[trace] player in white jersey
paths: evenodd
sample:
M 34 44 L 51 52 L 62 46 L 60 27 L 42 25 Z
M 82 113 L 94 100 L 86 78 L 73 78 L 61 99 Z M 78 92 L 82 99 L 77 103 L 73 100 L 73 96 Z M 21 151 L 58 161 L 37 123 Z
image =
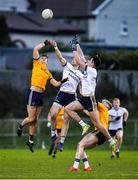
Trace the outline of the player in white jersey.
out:
M 111 153 L 111 158 L 114 158 L 115 156 L 116 155 L 119 159 L 120 155 L 120 149 L 122 144 L 123 136 L 123 126 L 125 126 L 128 118 L 129 113 L 128 112 L 125 108 L 121 107 L 120 106 L 120 99 L 116 98 L 114 98 L 113 101 L 113 106 L 111 110 L 109 112 L 109 131 L 112 137 L 114 137 L 118 140 L 117 141 L 116 147 L 114 151 L 111 151 L 112 155 Z
M 54 41 L 50 41 L 50 44 L 54 47 L 56 55 L 58 59 L 63 67 L 63 74 L 62 79 L 64 79 L 69 78 L 67 79 L 69 80 L 62 84 L 59 91 L 51 108 L 51 139 L 53 144 L 56 139 L 56 119 L 57 115 L 63 106 L 67 106 L 70 103 L 74 101 L 75 101 L 76 95 L 76 90 L 79 83 L 81 79 L 82 75 L 81 70 L 80 72 L 78 64 L 76 64 L 75 58 L 73 58 L 72 63 L 67 62 L 67 61 L 62 55 L 60 51 L 57 46 L 57 43 Z M 81 125 L 83 129 L 83 131 L 89 128 L 89 124 L 88 126 L 86 123 L 82 123 Z
M 94 57 L 88 61 L 85 60 L 85 63 L 84 60 L 80 55 L 78 49 L 81 49 L 78 43 L 74 38 L 72 41 L 72 48 L 75 59 L 77 63 L 80 67 L 84 69 L 84 73 L 82 78 L 81 81 L 81 91 L 80 89 L 81 96 L 79 99 L 71 103 L 65 107 L 65 109 L 64 120 L 68 120 L 71 118 L 75 120 L 80 123 L 82 121 L 81 119 L 76 112 L 76 111 L 81 110 L 87 110 L 89 113 L 91 122 L 93 123 L 95 127 L 101 131 L 108 140 L 110 144 L 113 147 L 115 145 L 115 141 L 113 139 L 110 135 L 107 129 L 100 123 L 99 119 L 99 115 L 97 107 L 97 104 L 95 96 L 95 92 L 97 73 L 96 68 L 100 65 L 101 61 L 99 57 L 97 56 Z

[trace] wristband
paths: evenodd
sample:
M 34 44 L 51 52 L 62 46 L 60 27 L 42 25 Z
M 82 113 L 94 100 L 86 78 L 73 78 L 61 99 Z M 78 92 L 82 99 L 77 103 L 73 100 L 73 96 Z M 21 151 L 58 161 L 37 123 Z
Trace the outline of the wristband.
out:
M 56 46 L 53 48 L 56 50 L 58 50 L 58 47 Z
M 45 46 L 49 45 L 50 44 L 48 40 L 45 40 L 44 42 Z

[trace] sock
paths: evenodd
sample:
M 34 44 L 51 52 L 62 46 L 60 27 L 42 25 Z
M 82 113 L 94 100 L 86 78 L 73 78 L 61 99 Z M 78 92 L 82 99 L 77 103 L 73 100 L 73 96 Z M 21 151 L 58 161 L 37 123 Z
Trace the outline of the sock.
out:
M 34 142 L 34 135 L 29 135 L 29 142 L 32 143 Z
M 86 125 L 86 123 L 82 120 L 80 120 L 79 123 L 82 127 Z
M 108 140 L 109 144 L 113 139 L 111 136 Z
M 117 148 L 116 152 L 120 152 L 119 148 L 118 150 Z
M 55 129 L 51 129 L 51 137 L 55 136 L 56 134 L 56 130 Z
M 65 138 L 65 136 L 61 136 L 60 143 L 64 144 Z
M 20 124 L 19 123 L 19 128 L 22 129 L 24 127 Z
M 78 168 L 80 163 L 80 159 L 78 159 L 76 158 L 73 165 L 74 168 Z
M 84 164 L 84 168 L 86 168 L 90 167 L 89 163 L 87 158 L 86 158 L 82 159 L 82 160 Z

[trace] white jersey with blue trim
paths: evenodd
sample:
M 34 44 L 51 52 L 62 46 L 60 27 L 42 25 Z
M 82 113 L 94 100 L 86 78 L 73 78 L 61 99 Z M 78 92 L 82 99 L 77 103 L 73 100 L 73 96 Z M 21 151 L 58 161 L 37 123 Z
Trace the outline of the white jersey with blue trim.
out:
M 64 66 L 62 79 L 67 78 L 68 76 L 69 80 L 62 84 L 60 88 L 60 91 L 67 92 L 71 94 L 75 94 L 76 92 L 77 87 L 83 75 L 82 75 L 81 71 L 74 68 L 71 64 L 67 62 L 68 63 Z
M 97 74 L 97 70 L 94 68 L 87 66 L 85 71 L 84 72 L 83 77 L 81 81 L 81 85 L 80 92 L 82 96 L 91 96 L 95 95 L 96 82 Z
M 112 118 L 119 117 L 121 118 L 118 120 L 114 120 L 116 121 L 109 122 L 109 130 L 116 130 L 120 128 L 123 128 L 123 117 L 124 113 L 128 110 L 124 109 L 126 108 L 120 107 L 117 109 L 115 109 L 114 107 L 110 110 L 109 111 L 109 116 L 111 116 L 111 118 L 114 117 Z

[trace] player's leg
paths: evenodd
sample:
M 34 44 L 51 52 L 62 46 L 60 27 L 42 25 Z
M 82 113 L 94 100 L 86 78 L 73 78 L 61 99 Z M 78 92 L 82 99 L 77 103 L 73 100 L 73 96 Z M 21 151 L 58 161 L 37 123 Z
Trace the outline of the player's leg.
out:
M 62 107 L 62 105 L 61 105 L 56 102 L 54 102 L 50 110 L 51 120 L 51 144 L 48 154 L 51 155 L 52 155 L 52 153 L 54 149 L 57 137 L 57 129 L 56 131 L 57 119 L 56 121 L 57 117 L 57 116 Z
M 108 131 L 101 123 L 99 119 L 99 114 L 98 110 L 94 110 L 90 112 L 89 111 L 91 121 L 96 128 L 101 132 L 103 133 L 105 137 L 107 137 L 108 140 L 110 144 L 111 148 L 114 148 L 116 143 L 112 137 L 110 135 Z
M 120 149 L 122 144 L 123 138 L 123 130 L 121 129 L 117 131 L 116 134 L 117 143 L 116 146 L 116 155 L 119 159 L 120 155 Z
M 114 138 L 116 141 L 115 135 L 116 137 L 116 133 L 117 131 L 112 129 L 112 131 L 110 128 L 109 132 L 112 138 Z M 116 146 L 113 147 L 115 148 L 111 148 L 111 157 L 110 155 L 111 159 L 113 159 L 115 158 L 115 152 Z
M 35 106 L 30 106 L 28 105 L 27 107 L 28 117 L 25 118 L 19 125 L 17 131 L 17 135 L 20 136 L 22 135 L 22 131 L 24 126 L 28 125 L 34 122 L 36 118 L 36 111 L 37 107 Z
M 32 121 L 34 122 L 30 124 L 29 127 L 29 138 L 27 142 L 27 144 L 31 152 L 34 152 L 33 148 L 34 144 L 34 135 L 36 131 L 37 125 L 37 123 L 43 108 L 44 107 L 40 106 L 36 108 L 36 113 L 35 117 L 36 117 L 35 121 Z
M 58 150 L 61 151 L 63 150 L 63 147 L 65 139 L 66 138 L 69 126 L 70 117 L 71 118 L 75 120 L 81 125 L 83 129 L 83 133 L 82 134 L 86 133 L 86 132 L 90 126 L 88 125 L 82 120 L 81 119 L 77 113 L 74 111 L 79 111 L 84 109 L 82 105 L 78 102 L 80 101 L 74 101 L 72 102 L 65 107 L 64 120 L 64 122 L 61 133 L 61 138 L 60 142 L 58 146 Z
M 84 171 L 92 171 L 92 168 L 90 166 L 86 152 L 84 150 L 84 153 L 82 157 L 82 159 L 84 166 Z
M 50 110 L 51 118 L 51 139 L 53 139 L 53 141 L 56 140 L 56 132 L 57 134 L 56 130 L 56 126 L 57 122 L 56 119 L 58 114 L 62 107 L 61 105 L 55 102 L 54 102 Z
M 101 145 L 106 141 L 106 137 L 99 131 L 95 131 L 94 133 L 90 133 L 90 136 L 89 134 L 90 137 L 87 137 L 86 143 L 84 147 L 85 150 L 88 146 L 89 147 L 95 147 L 97 145 Z M 85 152 L 86 151 L 84 151 L 83 155 L 81 157 L 83 161 L 84 165 L 84 171 L 91 171 L 92 169 L 90 167 L 87 156 Z M 90 143 L 93 143 L 91 144 L 89 144 L 89 142 L 88 143 L 87 141 L 88 140 Z
M 57 151 L 57 147 L 60 141 L 61 135 L 61 129 L 57 128 L 57 139 L 56 139 L 54 147 L 52 153 L 52 157 L 55 158 L 56 156 Z
M 67 134 L 69 127 L 69 123 L 70 119 L 66 113 L 64 113 L 64 122 L 62 127 L 60 140 L 58 144 L 58 149 L 61 153 L 63 151 L 63 147 Z
M 82 158 L 84 165 L 84 170 L 86 169 L 90 169 L 90 167 L 87 156 L 84 150 L 85 149 L 89 147 L 93 147 L 97 144 L 98 140 L 98 138 L 92 133 L 88 133 L 90 134 L 85 135 L 83 139 L 78 143 L 77 149 L 74 162 L 73 166 L 68 170 L 72 171 L 76 171 L 80 169 L 79 168 L 80 161 Z
M 84 122 L 76 112 L 76 111 L 80 111 L 85 109 L 84 108 L 80 102 L 76 100 L 77 101 L 75 101 L 71 103 L 67 106 L 65 108 L 65 114 L 66 112 L 68 116 L 78 122 L 81 126 L 83 130 L 82 135 L 84 135 L 86 133 L 90 126 Z

